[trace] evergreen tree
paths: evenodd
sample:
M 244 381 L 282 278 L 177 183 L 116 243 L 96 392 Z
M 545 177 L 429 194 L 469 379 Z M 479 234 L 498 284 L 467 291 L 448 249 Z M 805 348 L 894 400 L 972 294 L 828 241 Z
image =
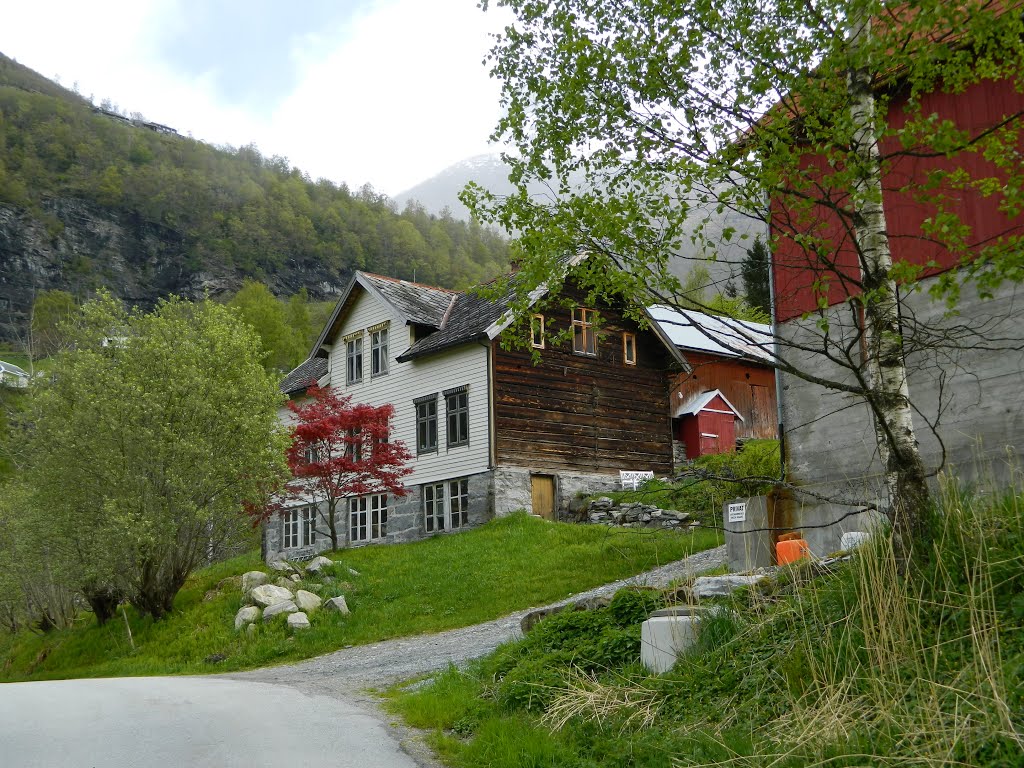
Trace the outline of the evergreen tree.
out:
M 768 249 L 763 241 L 758 237 L 747 251 L 741 266 L 741 272 L 746 300 L 748 304 L 770 314 L 769 259 Z

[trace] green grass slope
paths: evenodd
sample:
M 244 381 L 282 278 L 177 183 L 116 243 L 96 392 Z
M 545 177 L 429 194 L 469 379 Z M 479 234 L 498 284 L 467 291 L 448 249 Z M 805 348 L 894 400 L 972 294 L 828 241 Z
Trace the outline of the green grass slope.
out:
M 450 669 L 428 685 L 394 692 L 392 706 L 412 725 L 433 729 L 432 741 L 447 763 L 457 766 L 574 766 L 581 768 L 640 766 L 727 766 L 739 768 L 833 766 L 978 766 L 1012 768 L 1024 765 L 1024 496 L 972 501 L 951 493 L 933 520 L 933 540 L 921 546 L 906 571 L 898 567 L 889 542 L 880 541 L 860 552 L 848 565 L 825 575 L 814 565 L 797 566 L 759 589 L 722 602 L 731 612 L 704 623 L 697 646 L 666 675 L 652 676 L 639 666 L 639 622 L 666 597 L 656 592 L 620 592 L 607 610 L 561 615 L 545 620 L 521 642 L 508 644 L 466 671 Z
M 159 623 L 139 618 L 127 609 L 131 640 L 122 614 L 101 628 L 88 613 L 72 630 L 0 637 L 0 681 L 100 676 L 163 674 L 197 674 L 245 669 L 303 659 L 350 645 L 455 628 L 493 619 L 522 608 L 548 603 L 594 586 L 631 575 L 719 544 L 719 534 L 707 530 L 694 533 L 612 530 L 604 527 L 549 523 L 524 515 L 514 515 L 466 532 L 408 544 L 354 549 L 336 554 L 335 581 L 315 587 L 325 599 L 343 593 L 353 614 L 343 617 L 322 611 L 311 614 L 311 630 L 290 635 L 281 616 L 249 636 L 234 632 L 233 618 L 242 604 L 239 575 L 262 566 L 255 553 L 215 565 L 194 575 L 176 599 L 174 614 Z

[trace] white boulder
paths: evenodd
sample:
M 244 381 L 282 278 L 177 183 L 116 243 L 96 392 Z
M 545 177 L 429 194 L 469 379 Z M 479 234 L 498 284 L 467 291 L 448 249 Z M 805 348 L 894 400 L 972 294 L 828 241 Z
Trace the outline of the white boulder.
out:
M 320 597 L 313 593 L 305 590 L 299 590 L 296 592 L 295 601 L 300 610 L 304 612 L 312 612 L 320 608 L 322 601 Z
M 286 613 L 295 613 L 299 609 L 293 601 L 289 601 L 277 603 L 263 610 L 263 622 L 266 623 L 273 619 L 275 616 Z
M 237 632 L 244 626 L 252 623 L 256 621 L 260 613 L 260 609 L 255 606 L 245 606 L 240 609 L 236 615 L 234 625 Z
M 699 577 L 694 581 L 691 592 L 695 598 L 726 596 L 739 589 L 751 586 L 766 578 L 767 574 L 727 574 L 727 575 Z
M 275 585 L 266 584 L 255 587 L 250 593 L 250 598 L 253 603 L 264 608 L 267 608 L 276 604 L 293 600 L 293 593 L 289 589 Z
M 294 630 L 309 629 L 311 625 L 307 615 L 303 612 L 297 612 L 289 615 L 287 619 L 288 628 Z
M 259 571 L 250 571 L 243 574 L 242 579 L 242 591 L 245 593 L 258 586 L 268 583 L 269 577 L 265 572 Z
M 327 600 L 324 606 L 326 610 L 336 611 L 344 615 L 350 614 L 350 611 L 345 600 L 345 596 L 339 596 Z
M 329 568 L 333 565 L 333 561 L 326 557 L 322 556 L 317 556 L 310 561 L 306 566 L 306 572 L 315 574 L 320 572 L 325 567 Z
M 283 573 L 297 573 L 298 569 L 290 563 L 284 560 L 275 560 L 268 563 L 268 567 L 272 570 Z

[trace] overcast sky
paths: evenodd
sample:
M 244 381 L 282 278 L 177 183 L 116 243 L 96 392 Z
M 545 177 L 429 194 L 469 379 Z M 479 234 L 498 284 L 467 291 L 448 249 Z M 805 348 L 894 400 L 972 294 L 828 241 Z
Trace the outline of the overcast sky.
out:
M 98 104 L 107 97 L 121 107 L 208 142 L 238 146 L 254 142 L 265 155 L 280 154 L 315 178 L 325 177 L 356 189 L 365 182 L 392 196 L 466 157 L 498 149 L 486 142 L 499 116 L 498 89 L 482 61 L 504 16 L 494 9 L 481 12 L 472 0 L 195 0 L 38 0 L 8 4 L 0 29 L 0 51 L 68 87 L 76 83 L 81 93 Z

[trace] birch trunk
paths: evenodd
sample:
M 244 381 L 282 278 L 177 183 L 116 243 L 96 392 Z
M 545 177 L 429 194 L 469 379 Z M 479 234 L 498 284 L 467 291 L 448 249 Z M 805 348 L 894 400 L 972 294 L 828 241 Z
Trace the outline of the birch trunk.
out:
M 858 63 L 850 72 L 848 81 L 853 127 L 854 152 L 859 162 L 853 196 L 854 238 L 858 248 L 862 281 L 869 390 L 867 399 L 873 413 L 879 452 L 889 498 L 887 514 L 892 525 L 896 544 L 905 556 L 923 531 L 930 494 L 913 422 L 902 342 L 898 300 L 898 287 L 892 276 L 892 260 L 882 199 L 882 173 L 876 127 L 876 105 L 865 48 L 870 40 L 870 21 L 854 22 L 849 41 L 853 60 Z

